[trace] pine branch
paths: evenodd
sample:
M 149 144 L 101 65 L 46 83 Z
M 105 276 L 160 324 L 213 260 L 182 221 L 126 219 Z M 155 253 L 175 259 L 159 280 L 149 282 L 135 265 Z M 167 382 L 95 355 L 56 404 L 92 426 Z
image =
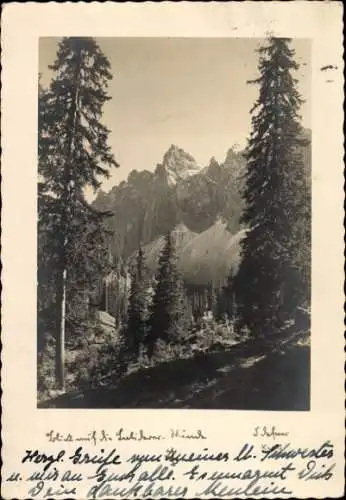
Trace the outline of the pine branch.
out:
M 114 216 L 114 212 L 110 211 L 111 210 L 103 211 L 99 211 L 92 207 L 84 198 L 82 194 L 80 194 L 76 196 L 78 200 L 82 205 L 85 208 L 93 215 L 97 217 L 97 218 L 110 217 Z

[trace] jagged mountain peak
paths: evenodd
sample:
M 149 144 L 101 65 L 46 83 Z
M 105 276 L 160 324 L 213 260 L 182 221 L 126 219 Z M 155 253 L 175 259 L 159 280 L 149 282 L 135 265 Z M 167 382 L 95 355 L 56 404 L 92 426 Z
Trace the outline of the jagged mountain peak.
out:
M 182 148 L 181 148 L 175 144 L 171 144 L 169 148 L 165 154 L 164 157 L 172 155 L 183 155 L 194 161 L 194 158 Z
M 186 178 L 199 172 L 200 169 L 195 160 L 189 153 L 187 153 L 181 148 L 174 144 L 173 143 L 164 155 L 162 164 L 167 174 L 169 183 L 171 184 L 175 184 L 179 181 L 186 179 Z

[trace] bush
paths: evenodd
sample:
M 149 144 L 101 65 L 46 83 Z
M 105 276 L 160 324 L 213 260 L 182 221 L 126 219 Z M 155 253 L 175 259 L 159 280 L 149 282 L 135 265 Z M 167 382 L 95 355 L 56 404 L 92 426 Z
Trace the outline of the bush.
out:
M 55 363 L 54 358 L 50 358 L 52 357 L 46 353 L 40 353 L 38 360 L 37 388 L 37 392 L 42 396 L 46 394 L 55 387 Z
M 129 359 L 126 368 L 121 375 L 154 366 L 166 362 L 174 360 L 192 358 L 198 354 L 210 351 L 224 350 L 229 348 L 241 339 L 236 334 L 232 324 L 220 323 L 216 323 L 214 319 L 210 319 L 202 322 L 199 330 L 194 329 L 188 333 L 183 337 L 176 341 L 166 342 L 159 338 L 155 343 L 153 357 L 149 359 L 146 351 L 145 346 L 141 346 L 140 353 L 137 359 Z
M 38 399 L 40 400 L 47 397 L 50 397 L 51 391 L 56 388 L 55 383 L 55 340 L 53 336 L 46 334 L 45 337 L 45 343 L 42 349 L 38 354 L 37 359 L 37 385 Z
M 82 351 L 77 356 L 69 370 L 73 372 L 74 378 L 73 385 L 79 389 L 87 387 L 94 387 L 100 385 L 105 378 L 117 372 L 120 348 L 119 342 L 113 333 L 103 334 L 102 343 L 95 345 L 90 345 L 90 343 L 84 341 Z
M 89 344 L 97 343 L 102 342 L 105 334 L 105 330 L 102 327 L 97 321 L 90 320 L 81 322 L 78 325 L 69 323 L 68 324 L 67 332 L 66 333 L 67 345 L 72 348 L 77 349 L 77 348 L 86 349 Z
M 186 345 L 180 344 L 167 343 L 160 339 L 156 341 L 153 358 L 152 359 L 154 365 L 159 363 L 164 362 L 170 361 L 174 359 L 179 359 L 185 357 L 184 355 L 186 352 Z
M 65 354 L 65 362 L 66 374 L 65 387 L 66 391 L 79 390 L 88 387 L 94 387 L 101 384 L 104 378 L 117 372 L 118 368 L 120 347 L 116 330 L 105 331 L 96 324 L 89 323 L 80 337 L 66 345 Z M 46 333 L 45 336 L 45 343 L 37 358 L 37 384 L 38 400 L 41 401 L 54 396 L 57 390 L 55 382 L 55 341 L 54 337 Z
M 140 369 L 145 369 L 150 367 L 154 365 L 155 364 L 153 359 L 150 359 L 147 353 L 147 350 L 144 345 L 141 345 L 139 351 L 139 355 L 137 360 L 132 360 L 127 367 L 127 374 L 136 371 Z

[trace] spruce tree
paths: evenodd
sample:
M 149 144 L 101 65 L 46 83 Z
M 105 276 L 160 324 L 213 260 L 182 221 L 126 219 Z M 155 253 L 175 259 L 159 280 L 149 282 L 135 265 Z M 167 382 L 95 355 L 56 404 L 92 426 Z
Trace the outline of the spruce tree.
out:
M 107 143 L 109 131 L 101 122 L 103 105 L 110 99 L 107 93 L 108 82 L 112 77 L 109 62 L 93 38 L 63 38 L 59 44 L 56 60 L 49 68 L 55 73 L 48 89 L 40 94 L 39 105 L 39 230 L 45 232 L 50 243 L 50 253 L 54 254 L 55 288 L 54 298 L 56 309 L 56 376 L 58 385 L 64 389 L 64 352 L 66 309 L 66 296 L 69 284 L 77 276 L 81 277 L 88 266 L 82 265 L 87 258 L 90 267 L 90 256 L 99 263 L 103 261 L 106 253 L 103 243 L 106 237 L 102 227 L 103 217 L 108 214 L 96 212 L 87 202 L 84 197 L 84 189 L 88 186 L 97 190 L 100 186 L 102 177 L 109 177 L 109 168 L 117 165 Z M 89 252 L 91 240 L 94 249 Z M 80 272 L 76 272 L 76 264 Z
M 140 346 L 144 342 L 146 331 L 148 307 L 148 289 L 147 272 L 145 267 L 143 250 L 141 246 L 138 252 L 136 264 L 131 274 L 131 285 L 129 298 L 128 317 L 126 336 L 125 342 L 127 343 L 128 351 L 133 358 L 138 358 Z
M 259 85 L 259 97 L 252 110 L 252 130 L 246 153 L 247 163 L 246 183 L 244 193 L 246 205 L 240 222 L 250 229 L 242 242 L 240 269 L 233 283 L 240 318 L 239 326 L 247 326 L 253 335 L 274 332 L 283 326 L 288 319 L 294 319 L 296 310 L 304 301 L 308 290 L 307 273 L 302 273 L 302 266 L 309 266 L 311 262 L 302 263 L 300 256 L 304 247 L 310 244 L 309 232 L 310 222 L 309 203 L 301 147 L 303 145 L 299 111 L 302 100 L 296 87 L 297 81 L 291 73 L 299 68 L 294 59 L 295 52 L 290 47 L 290 39 L 272 38 L 259 51 L 259 78 L 251 82 Z
M 159 259 L 155 291 L 151 307 L 149 322 L 149 331 L 146 340 L 149 358 L 153 356 L 156 341 L 160 339 L 167 343 L 179 343 L 186 333 L 188 326 L 186 311 L 186 297 L 184 293 L 183 285 L 178 272 L 174 244 L 172 235 L 169 231 L 165 238 L 165 245 Z

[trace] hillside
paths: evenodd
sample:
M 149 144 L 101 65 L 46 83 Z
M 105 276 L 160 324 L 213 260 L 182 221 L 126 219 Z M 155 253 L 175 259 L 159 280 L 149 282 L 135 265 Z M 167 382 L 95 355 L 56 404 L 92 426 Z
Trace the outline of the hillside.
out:
M 225 284 L 226 279 L 231 272 L 235 273 L 239 265 L 240 253 L 240 243 L 245 233 L 243 229 L 234 235 L 228 230 L 226 222 L 218 219 L 211 227 L 198 235 L 185 245 L 179 256 L 179 267 L 185 279 L 188 283 L 201 285 L 211 283 L 217 288 Z
M 161 253 L 164 247 L 165 243 L 165 236 L 160 236 L 148 244 L 143 247 L 146 265 L 151 272 L 154 273 L 156 272 L 158 260 Z M 181 253 L 187 244 L 194 240 L 197 235 L 198 234 L 191 231 L 182 223 L 179 223 L 174 229 L 172 234 L 174 239 L 175 245 L 175 249 L 178 259 Z
M 176 251 L 178 268 L 184 280 L 189 284 L 206 285 L 213 283 L 216 288 L 224 285 L 231 271 L 235 273 L 239 265 L 240 253 L 240 243 L 245 234 L 245 230 L 240 230 L 234 236 L 227 228 L 227 223 L 219 217 L 214 224 L 204 231 L 200 233 L 195 233 L 191 231 L 182 223 L 176 226 L 172 233 L 174 238 Z M 156 272 L 158 260 L 161 252 L 164 246 L 164 236 L 160 236 L 143 248 L 146 265 L 152 274 Z

